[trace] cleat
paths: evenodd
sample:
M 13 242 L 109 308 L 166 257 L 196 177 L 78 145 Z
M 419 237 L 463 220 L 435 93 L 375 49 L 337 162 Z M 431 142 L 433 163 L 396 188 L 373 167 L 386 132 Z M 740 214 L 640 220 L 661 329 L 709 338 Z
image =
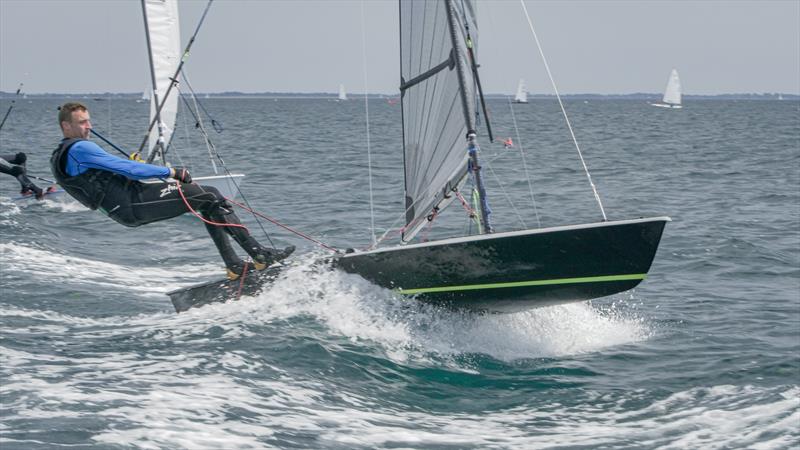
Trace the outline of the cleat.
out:
M 263 247 L 258 250 L 258 254 L 253 257 L 253 264 L 257 271 L 263 270 L 269 266 L 286 258 L 294 252 L 295 248 L 294 246 L 288 246 L 282 250 L 271 248 L 267 248 Z

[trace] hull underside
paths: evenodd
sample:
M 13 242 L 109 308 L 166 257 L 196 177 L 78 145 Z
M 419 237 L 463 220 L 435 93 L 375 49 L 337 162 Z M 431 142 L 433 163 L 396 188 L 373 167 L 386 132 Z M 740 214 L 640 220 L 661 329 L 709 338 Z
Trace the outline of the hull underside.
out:
M 607 296 L 634 288 L 645 278 L 654 258 L 667 218 L 662 217 L 505 233 L 404 246 L 369 252 L 347 254 L 335 260 L 333 265 L 348 272 L 358 274 L 376 284 L 422 301 L 446 304 L 454 307 L 495 312 L 516 312 L 533 308 L 582 301 Z

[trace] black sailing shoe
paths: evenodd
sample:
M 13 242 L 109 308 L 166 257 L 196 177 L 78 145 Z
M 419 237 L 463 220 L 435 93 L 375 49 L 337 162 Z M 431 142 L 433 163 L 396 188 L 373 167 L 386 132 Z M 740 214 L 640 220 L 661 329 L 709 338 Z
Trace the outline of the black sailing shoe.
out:
M 269 266 L 288 257 L 294 252 L 296 246 L 289 246 L 281 250 L 270 248 L 262 247 L 258 250 L 258 254 L 253 257 L 253 264 L 256 270 L 263 270 Z

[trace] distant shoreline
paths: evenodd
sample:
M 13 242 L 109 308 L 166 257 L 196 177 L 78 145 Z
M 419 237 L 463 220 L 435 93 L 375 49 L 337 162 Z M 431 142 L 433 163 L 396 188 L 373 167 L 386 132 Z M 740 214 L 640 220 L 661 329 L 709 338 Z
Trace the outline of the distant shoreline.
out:
M 253 98 L 296 99 L 336 99 L 339 93 L 276 93 L 270 92 L 254 93 L 232 92 L 220 92 L 216 93 L 199 93 L 197 98 Z M 683 99 L 688 100 L 702 100 L 706 99 L 727 100 L 800 100 L 800 95 L 783 93 L 740 93 L 734 94 L 700 95 L 684 94 Z M 77 94 L 53 93 L 25 94 L 25 98 L 31 99 L 54 98 L 72 98 L 88 100 L 123 99 L 141 99 L 143 93 L 83 93 Z M 661 99 L 662 93 L 602 94 L 585 93 L 587 94 L 565 94 L 560 96 L 564 99 L 585 100 L 593 99 L 598 100 L 608 99 L 631 100 L 651 100 L 656 101 Z M 532 94 L 528 93 L 528 100 L 540 100 L 555 99 L 555 95 L 547 94 Z M 368 94 L 371 99 L 386 99 L 397 98 L 400 94 Z M 6 100 L 19 98 L 15 92 L 0 91 L 0 99 Z M 486 99 L 505 99 L 513 97 L 513 94 L 487 94 Z M 348 94 L 350 100 L 363 99 L 363 95 L 354 93 Z

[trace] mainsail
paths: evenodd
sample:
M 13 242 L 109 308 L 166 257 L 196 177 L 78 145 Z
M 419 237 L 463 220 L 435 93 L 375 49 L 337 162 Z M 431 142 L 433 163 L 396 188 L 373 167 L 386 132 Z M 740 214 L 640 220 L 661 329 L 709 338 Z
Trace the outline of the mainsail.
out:
M 517 91 L 514 100 L 517 103 L 527 103 L 527 92 L 524 80 L 520 78 Z
M 452 191 L 465 181 L 468 168 L 468 157 L 466 141 L 467 131 L 475 131 L 475 79 L 468 57 L 466 26 L 469 28 L 474 53 L 476 49 L 478 31 L 476 26 L 474 0 L 457 1 L 424 0 L 400 2 L 400 41 L 401 95 L 404 145 L 406 222 L 401 239 L 408 241 L 425 225 L 427 217 L 443 209 L 454 197 Z M 459 81 L 459 72 L 463 74 L 464 80 Z
M 142 0 L 151 70 L 153 89 L 151 100 L 150 117 L 151 123 L 155 115 L 159 104 L 164 101 L 164 97 L 180 62 L 181 51 L 179 21 L 177 0 Z M 160 112 L 160 121 L 154 126 L 149 135 L 147 156 L 154 151 L 155 146 L 162 142 L 164 150 L 168 145 L 175 125 L 178 106 L 178 93 L 171 93 Z
M 673 69 L 671 72 L 663 98 L 663 102 L 667 104 L 677 105 L 681 105 L 681 86 L 679 76 L 677 70 Z

